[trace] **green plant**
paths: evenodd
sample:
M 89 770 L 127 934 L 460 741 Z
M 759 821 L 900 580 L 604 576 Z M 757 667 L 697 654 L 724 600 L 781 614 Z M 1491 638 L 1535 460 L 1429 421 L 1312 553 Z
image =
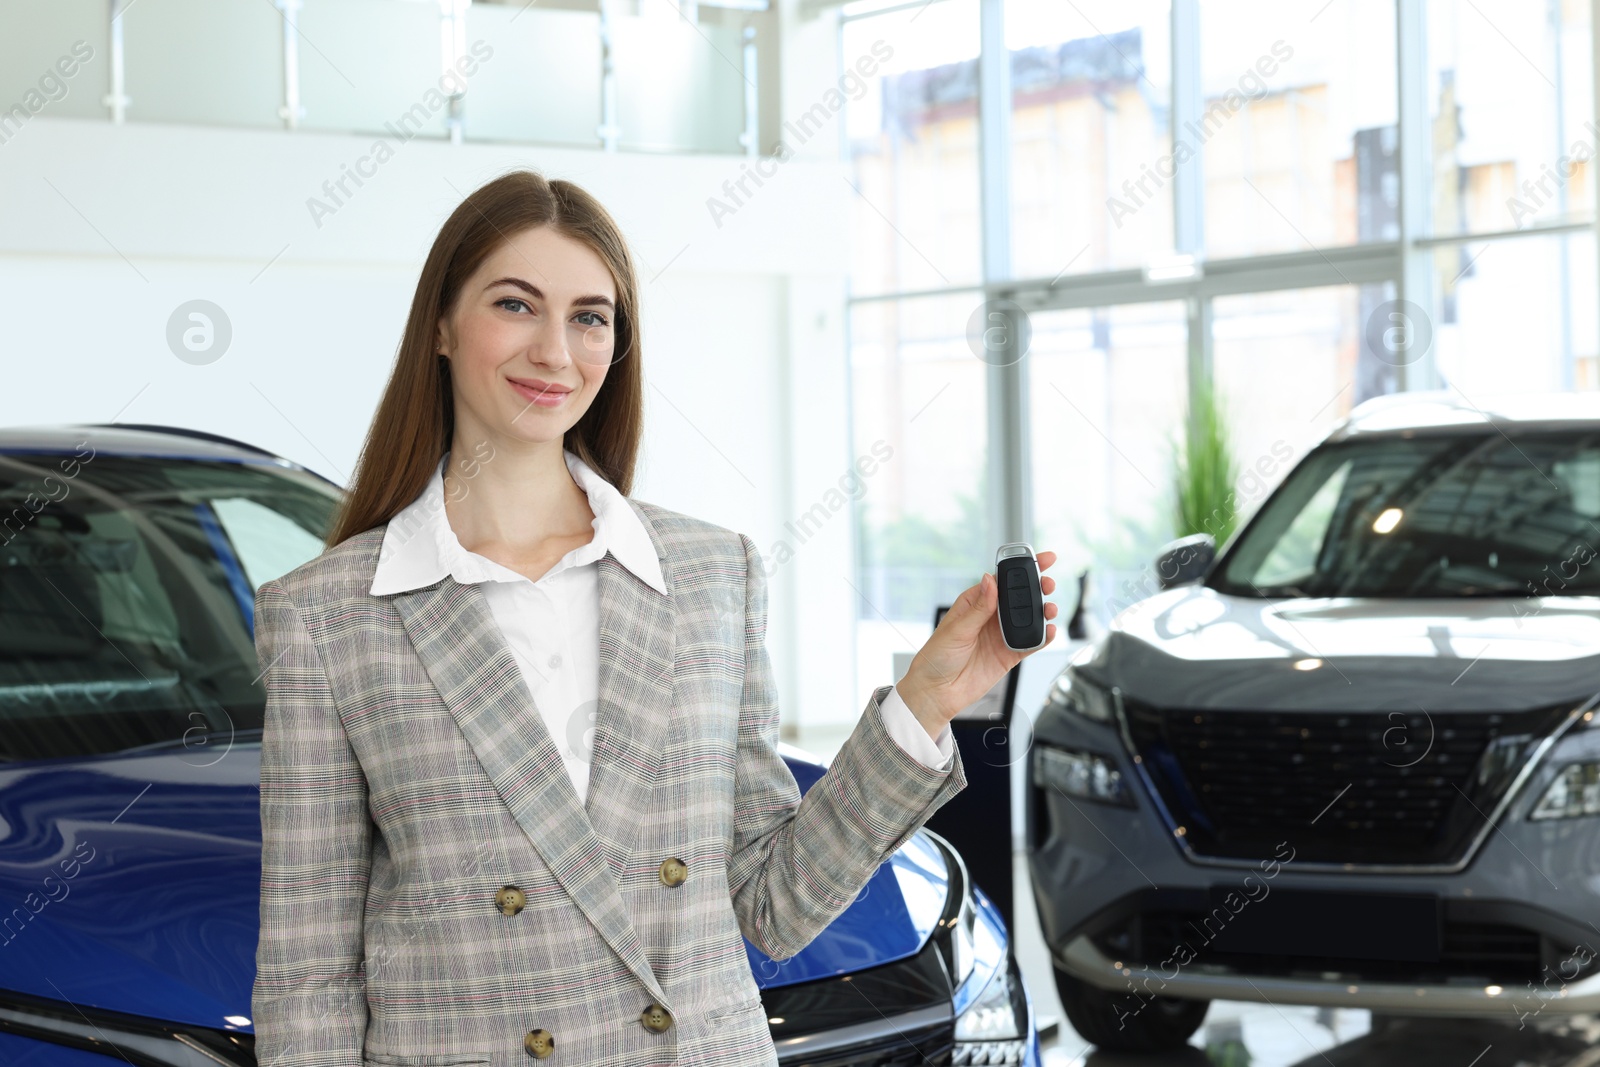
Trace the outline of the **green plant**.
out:
M 1252 1062 L 1251 1053 L 1241 1040 L 1235 1037 L 1231 1037 L 1225 1040 L 1214 1042 L 1208 1042 L 1205 1048 L 1205 1057 L 1213 1067 L 1248 1067 Z
M 1174 478 L 1176 492 L 1175 535 L 1181 537 L 1199 533 L 1209 533 L 1219 545 L 1226 541 L 1236 527 L 1238 515 L 1233 489 L 1240 472 L 1221 404 L 1209 382 L 1194 388 L 1185 421 L 1181 446 L 1175 447 Z

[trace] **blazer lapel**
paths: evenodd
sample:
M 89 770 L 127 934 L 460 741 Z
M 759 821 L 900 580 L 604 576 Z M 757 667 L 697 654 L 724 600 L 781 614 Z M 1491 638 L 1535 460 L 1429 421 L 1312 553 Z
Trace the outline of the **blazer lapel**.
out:
M 634 576 L 609 552 L 599 560 L 600 657 L 598 704 L 586 802 L 582 804 L 479 584 L 462 585 L 449 575 L 430 586 L 392 596 L 423 665 L 494 786 L 551 871 L 592 924 L 661 1004 L 667 1000 L 650 965 L 617 885 L 640 833 L 638 813 L 646 809 L 655 780 L 671 707 L 674 634 L 671 599 Z M 660 556 L 661 546 L 652 526 L 640 513 Z
M 641 829 L 640 813 L 648 810 L 657 778 L 673 702 L 675 631 L 672 599 L 633 574 L 608 552 L 599 562 L 599 649 L 598 702 L 585 809 L 613 875 L 620 880 L 635 853 Z M 649 520 L 640 516 L 656 547 L 667 589 L 672 589 L 672 573 Z M 633 863 L 659 862 L 667 857 L 639 857 Z

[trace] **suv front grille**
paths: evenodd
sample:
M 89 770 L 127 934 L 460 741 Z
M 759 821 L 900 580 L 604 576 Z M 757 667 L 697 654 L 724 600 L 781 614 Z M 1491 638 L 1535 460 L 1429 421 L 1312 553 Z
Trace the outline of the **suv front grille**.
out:
M 1129 735 L 1145 769 L 1190 849 L 1199 856 L 1253 860 L 1272 858 L 1280 842 L 1293 847 L 1295 861 L 1384 865 L 1450 865 L 1462 860 L 1538 742 L 1566 720 L 1572 705 L 1521 712 L 1271 712 L 1228 710 L 1160 709 L 1125 699 L 1124 708 Z

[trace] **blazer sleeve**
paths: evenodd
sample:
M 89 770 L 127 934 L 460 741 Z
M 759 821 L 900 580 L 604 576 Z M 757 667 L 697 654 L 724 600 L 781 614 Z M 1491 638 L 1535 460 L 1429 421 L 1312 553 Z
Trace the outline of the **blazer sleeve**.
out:
M 849 906 L 879 866 L 942 805 L 967 785 L 958 750 L 944 770 L 925 766 L 903 750 L 886 730 L 880 704 L 893 687 L 887 684 L 874 690 L 858 723 L 824 774 L 804 795 L 777 750 L 779 718 L 773 675 L 764 642 L 767 617 L 766 575 L 753 541 L 740 533 L 746 556 L 745 670 L 739 717 L 733 843 L 727 872 L 734 908 L 742 934 L 772 959 L 786 959 L 798 953 Z
M 262 836 L 260 927 L 252 1005 L 256 1059 L 276 1067 L 360 1067 L 367 1021 L 363 929 L 373 830 L 368 810 L 366 780 L 341 723 L 320 655 L 294 605 L 274 580 L 262 584 L 255 598 L 255 642 L 267 692 L 260 764 L 260 812 Z

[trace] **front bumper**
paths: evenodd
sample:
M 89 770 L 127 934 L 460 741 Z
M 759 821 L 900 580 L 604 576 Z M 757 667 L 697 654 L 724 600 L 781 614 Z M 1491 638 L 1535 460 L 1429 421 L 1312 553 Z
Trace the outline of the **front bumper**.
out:
M 1469 987 L 1368 982 L 1341 983 L 1325 979 L 1179 971 L 1170 982 L 1158 980 L 1147 984 L 1141 974 L 1119 967 L 1086 936 L 1073 938 L 1055 961 L 1064 971 L 1105 989 L 1129 989 L 1129 978 L 1134 979 L 1129 995 L 1142 996 L 1153 994 L 1208 1000 L 1220 999 L 1335 1007 L 1352 1007 L 1397 1014 L 1482 1017 L 1507 1012 L 1518 1018 L 1539 1014 L 1547 1008 L 1561 1013 L 1592 1012 L 1600 1007 L 1600 974 L 1548 991 L 1541 989 L 1512 989 L 1493 985 Z
M 1438 898 L 1441 958 L 1416 962 L 1217 950 L 1202 936 L 1177 935 L 1192 945 L 1188 957 L 1167 951 L 1182 924 L 1209 913 L 1223 887 L 1241 887 L 1252 871 L 1186 854 L 1167 826 L 1113 728 L 1048 709 L 1036 726 L 1035 744 L 1055 744 L 1113 759 L 1134 793 L 1131 809 L 1045 791 L 1034 781 L 1029 760 L 1025 814 L 1030 880 L 1048 947 L 1058 968 L 1097 987 L 1141 997 L 1152 995 L 1363 1008 L 1414 1015 L 1482 1015 L 1506 1012 L 1509 1019 L 1549 1010 L 1562 1013 L 1600 1011 L 1600 817 L 1531 822 L 1528 813 L 1561 767 L 1578 760 L 1600 758 L 1600 730 L 1569 732 L 1544 756 L 1465 867 L 1454 872 L 1402 873 L 1380 869 L 1298 870 L 1291 857 L 1270 876 L 1270 892 L 1368 894 L 1375 909 L 1386 899 Z

